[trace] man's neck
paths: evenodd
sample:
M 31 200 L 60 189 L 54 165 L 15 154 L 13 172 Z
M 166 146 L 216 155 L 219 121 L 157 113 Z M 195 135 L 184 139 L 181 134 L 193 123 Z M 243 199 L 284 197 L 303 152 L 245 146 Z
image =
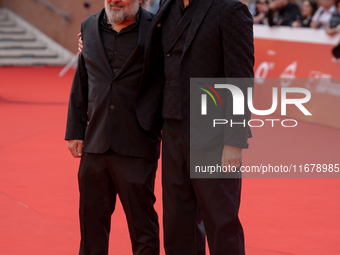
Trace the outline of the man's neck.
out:
M 185 7 L 189 4 L 189 0 L 183 0 L 184 7 Z

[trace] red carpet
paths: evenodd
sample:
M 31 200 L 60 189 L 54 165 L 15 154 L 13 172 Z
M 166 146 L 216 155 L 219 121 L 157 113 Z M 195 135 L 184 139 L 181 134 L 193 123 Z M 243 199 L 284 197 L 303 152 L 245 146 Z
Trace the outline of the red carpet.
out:
M 77 172 L 79 160 L 73 158 L 67 149 L 67 143 L 63 140 L 66 120 L 68 95 L 73 77 L 73 70 L 61 79 L 57 75 L 61 68 L 36 67 L 38 68 L 0 68 L 0 201 L 0 255 L 73 255 L 78 253 L 79 241 Z M 340 179 L 244 179 L 240 217 L 245 231 L 247 255 L 278 255 L 283 254 L 306 255 L 340 255 L 340 247 L 338 243 L 340 239 L 340 205 L 339 201 L 340 191 Z M 340 130 L 300 122 L 296 129 L 272 128 L 253 129 L 254 138 L 250 140 L 250 149 L 244 153 L 244 165 L 277 164 L 340 163 L 339 151 Z M 111 254 L 127 255 L 131 254 L 125 217 L 119 202 L 113 218 L 110 246 Z M 160 171 L 158 171 L 156 190 L 157 199 L 156 208 L 161 218 L 161 198 Z

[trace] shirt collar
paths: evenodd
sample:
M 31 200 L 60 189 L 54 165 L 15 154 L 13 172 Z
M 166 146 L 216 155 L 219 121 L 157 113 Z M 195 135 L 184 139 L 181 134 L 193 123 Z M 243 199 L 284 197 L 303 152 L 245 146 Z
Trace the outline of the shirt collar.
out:
M 183 9 L 189 7 L 194 0 L 189 0 L 189 4 L 185 7 L 184 6 L 183 0 L 176 0 L 176 2 L 179 6 L 182 10 Z

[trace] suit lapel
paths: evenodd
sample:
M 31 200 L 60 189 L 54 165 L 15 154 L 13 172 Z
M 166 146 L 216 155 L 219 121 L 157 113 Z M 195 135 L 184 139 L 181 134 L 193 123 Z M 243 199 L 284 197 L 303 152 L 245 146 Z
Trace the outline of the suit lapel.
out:
M 162 19 L 166 11 L 167 11 L 170 4 L 173 0 L 164 0 L 152 22 L 151 28 L 149 28 L 153 31 L 156 28 L 158 24 Z
M 99 25 L 100 19 L 100 17 L 104 14 L 105 10 L 104 8 L 102 11 L 95 16 L 95 22 L 92 23 L 94 27 L 93 28 L 94 33 L 96 37 L 97 49 L 102 59 L 102 62 L 105 64 L 107 71 L 111 76 L 113 79 L 114 75 L 108 59 L 105 51 L 100 33 L 100 27 L 99 29 L 100 23 Z
M 152 38 L 158 25 L 161 21 L 163 18 L 163 17 L 168 9 L 168 8 L 173 0 L 163 0 L 163 3 L 158 11 L 156 15 L 151 22 L 149 31 L 147 35 L 146 41 L 147 43 L 146 54 L 150 55 L 152 52 L 151 46 L 153 41 Z
M 150 70 L 152 70 L 154 64 L 155 64 L 158 54 L 163 54 L 163 52 L 157 52 L 161 50 L 160 43 L 161 45 L 161 28 L 157 28 L 160 30 L 156 32 L 156 29 L 166 13 L 166 12 L 169 8 L 170 4 L 173 0 L 163 0 L 158 11 L 150 24 L 150 26 L 146 36 L 145 54 L 144 63 L 144 70 L 143 72 L 141 85 L 139 89 L 139 93 L 140 92 L 145 84 L 146 78 L 148 77 Z M 159 50 L 155 52 L 155 48 L 159 49 Z
M 188 49 L 192 42 L 195 36 L 197 31 L 205 16 L 214 1 L 215 0 L 195 0 L 200 2 L 197 3 L 197 7 L 191 22 L 183 50 L 183 55 L 184 55 L 187 49 Z
M 123 66 L 115 78 L 115 79 L 122 75 L 124 72 L 134 61 L 141 53 L 144 49 L 145 45 L 146 36 L 150 23 L 151 19 L 151 15 L 146 11 L 143 9 L 141 9 L 140 23 L 139 26 L 139 34 L 137 46 L 126 62 L 125 62 Z
M 179 39 L 184 31 L 189 25 L 192 20 L 197 4 L 195 1 L 190 5 L 192 5 L 185 13 L 183 17 L 182 17 L 180 21 L 177 25 L 174 32 L 171 43 L 170 47 L 167 50 L 167 52 L 171 50 Z

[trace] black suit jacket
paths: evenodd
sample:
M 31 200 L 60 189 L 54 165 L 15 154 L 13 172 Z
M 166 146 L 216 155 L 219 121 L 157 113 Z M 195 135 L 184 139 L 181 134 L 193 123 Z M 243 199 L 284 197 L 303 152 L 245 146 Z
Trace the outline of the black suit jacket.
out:
M 160 103 L 161 98 L 148 89 L 148 85 L 143 86 L 145 92 L 140 96 L 141 89 L 143 71 L 145 38 L 153 15 L 142 9 L 140 19 L 138 45 L 119 72 L 115 76 L 107 58 L 100 34 L 99 21 L 105 10 L 92 15 L 82 22 L 81 29 L 84 48 L 78 59 L 78 66 L 74 78 L 70 95 L 66 135 L 66 140 L 76 139 L 84 140 L 83 152 L 94 153 L 103 153 L 111 148 L 119 154 L 136 157 L 159 158 L 160 132 L 156 125 L 155 114 L 151 115 L 145 108 L 157 108 Z M 150 120 L 146 125 L 138 120 Z M 142 105 L 136 103 L 142 101 Z
M 253 22 L 252 17 L 246 6 L 237 0 L 194 0 L 199 2 L 190 25 L 183 52 L 180 67 L 181 103 L 182 118 L 183 130 L 185 139 L 189 144 L 190 138 L 190 78 L 253 78 L 254 74 L 253 70 L 254 60 L 253 29 Z M 155 69 L 162 65 L 164 55 L 161 43 L 161 21 L 165 18 L 172 0 L 162 0 L 159 10 L 152 22 L 150 28 L 146 41 L 146 47 L 145 51 L 146 65 L 145 75 L 156 73 Z M 248 147 L 247 139 L 250 135 L 249 127 L 244 127 L 230 128 L 226 125 L 224 135 L 224 143 L 228 145 L 244 148 Z M 245 116 L 232 116 L 234 121 L 239 121 L 239 119 L 250 119 L 250 111 L 246 110 Z M 242 90 L 245 96 L 247 95 L 247 88 L 242 86 Z M 159 86 L 165 86 L 163 81 Z M 248 85 L 253 87 L 253 82 Z

